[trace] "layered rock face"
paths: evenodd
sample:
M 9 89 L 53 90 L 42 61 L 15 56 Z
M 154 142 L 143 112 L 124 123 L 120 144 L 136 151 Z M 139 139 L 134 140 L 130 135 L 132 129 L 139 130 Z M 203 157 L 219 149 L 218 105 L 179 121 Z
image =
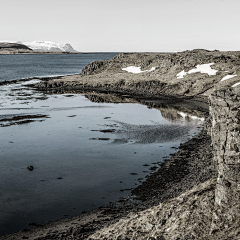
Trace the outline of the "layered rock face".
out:
M 240 210 L 239 206 L 240 204 L 240 87 L 234 87 L 236 88 L 225 89 L 214 92 L 209 98 L 211 121 L 211 135 L 214 152 L 214 160 L 217 167 L 218 173 L 217 183 L 215 193 L 215 208 L 213 214 L 212 231 L 211 229 L 212 234 L 235 226 L 239 226 Z

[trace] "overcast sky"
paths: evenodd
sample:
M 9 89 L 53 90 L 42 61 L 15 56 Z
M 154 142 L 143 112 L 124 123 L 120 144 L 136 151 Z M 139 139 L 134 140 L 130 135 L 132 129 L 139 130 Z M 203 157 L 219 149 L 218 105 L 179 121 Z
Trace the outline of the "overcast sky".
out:
M 70 43 L 76 50 L 85 52 L 94 51 L 129 52 L 142 52 L 147 51 L 160 52 L 181 51 L 189 49 L 199 48 L 225 50 L 240 50 L 240 33 L 239 29 L 240 17 L 240 0 L 0 0 L 0 39 L 5 40 L 18 41 L 16 40 L 24 41 L 45 40 L 60 43 Z

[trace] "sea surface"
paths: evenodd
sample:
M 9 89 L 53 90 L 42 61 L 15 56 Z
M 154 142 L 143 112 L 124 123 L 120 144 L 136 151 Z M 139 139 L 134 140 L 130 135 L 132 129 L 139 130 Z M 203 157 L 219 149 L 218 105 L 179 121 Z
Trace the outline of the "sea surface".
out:
M 28 54 L 4 55 L 0 55 L 0 81 L 9 80 L 13 80 L 25 78 L 45 76 L 53 76 L 75 74 L 80 73 L 84 66 L 95 60 L 104 60 L 109 59 L 113 57 L 119 53 L 113 53 L 99 53 L 77 54 Z
M 79 215 L 82 211 L 86 211 L 126 196 L 130 193 L 129 189 L 136 187 L 144 178 L 152 172 L 151 167 L 159 165 L 170 154 L 176 152 L 179 145 L 198 133 L 203 125 L 204 120 L 173 109 L 161 111 L 156 109 L 150 109 L 145 106 L 134 101 L 127 103 L 101 103 L 91 102 L 87 94 L 76 94 L 50 95 L 36 91 L 30 88 L 25 84 L 41 81 L 36 77 L 34 80 L 0 86 L 0 134 L 1 138 L 0 161 L 0 235 L 16 232 L 25 228 L 29 228 L 32 223 L 41 224 L 67 217 Z M 94 60 L 110 58 L 117 54 L 109 53 L 102 54 L 76 55 L 16 55 L 0 56 L 3 75 L 0 74 L 0 80 L 7 80 L 25 78 L 36 76 L 61 75 L 79 73 L 86 64 Z M 27 74 L 23 69 L 33 69 Z M 33 171 L 28 170 L 28 166 L 33 166 Z M 150 166 L 142 166 L 146 164 Z

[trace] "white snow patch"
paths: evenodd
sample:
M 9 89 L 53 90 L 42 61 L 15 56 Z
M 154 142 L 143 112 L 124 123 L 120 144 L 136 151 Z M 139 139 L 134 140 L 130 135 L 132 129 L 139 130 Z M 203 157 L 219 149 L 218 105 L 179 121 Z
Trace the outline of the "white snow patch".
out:
M 230 72 L 228 71 L 223 71 L 226 72 Z
M 156 68 L 157 67 L 152 67 L 148 72 L 154 71 Z
M 220 80 L 223 81 L 234 77 L 238 75 L 227 75 Z
M 130 67 L 123 68 L 121 69 L 131 73 L 137 73 L 150 72 L 155 70 L 156 68 L 157 67 L 153 67 L 149 70 L 147 70 L 141 71 L 141 67 L 129 66 Z
M 197 64 L 196 69 L 193 69 L 188 72 L 189 74 L 198 72 L 203 73 L 207 73 L 209 75 L 216 75 L 216 73 L 218 70 L 211 69 L 211 67 L 209 67 L 215 63 L 208 63 L 210 64 L 206 64 L 198 65 Z
M 184 70 L 177 74 L 177 78 L 184 78 L 185 75 L 194 73 L 198 72 L 203 73 L 207 73 L 209 75 L 216 75 L 216 73 L 218 70 L 211 69 L 211 67 L 209 67 L 215 63 L 209 63 L 207 64 L 197 65 L 195 69 L 192 69 L 187 72 L 184 71 Z
M 182 71 L 176 75 L 178 79 L 180 78 L 184 78 L 185 74 L 186 76 L 187 74 L 184 70 Z
M 240 84 L 240 81 L 239 83 L 235 83 L 232 87 L 235 87 Z

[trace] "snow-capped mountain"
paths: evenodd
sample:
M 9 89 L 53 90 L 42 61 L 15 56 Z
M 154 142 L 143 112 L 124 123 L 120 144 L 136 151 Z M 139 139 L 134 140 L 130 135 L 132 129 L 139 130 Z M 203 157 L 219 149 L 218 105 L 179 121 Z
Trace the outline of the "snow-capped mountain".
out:
M 49 41 L 35 41 L 31 42 L 20 42 L 23 44 L 27 46 L 33 50 L 36 51 L 43 51 L 60 52 L 77 52 L 77 51 L 73 49 L 73 48 L 69 43 L 63 44 L 56 43 Z
M 25 45 L 35 51 L 46 52 L 68 52 L 75 53 L 79 51 L 74 50 L 72 46 L 68 43 L 64 44 L 55 43 L 50 41 L 38 41 L 28 42 L 18 41 L 14 41 L 15 44 L 16 43 L 17 43 Z M 13 42 L 13 41 L 10 42 L 14 43 Z

